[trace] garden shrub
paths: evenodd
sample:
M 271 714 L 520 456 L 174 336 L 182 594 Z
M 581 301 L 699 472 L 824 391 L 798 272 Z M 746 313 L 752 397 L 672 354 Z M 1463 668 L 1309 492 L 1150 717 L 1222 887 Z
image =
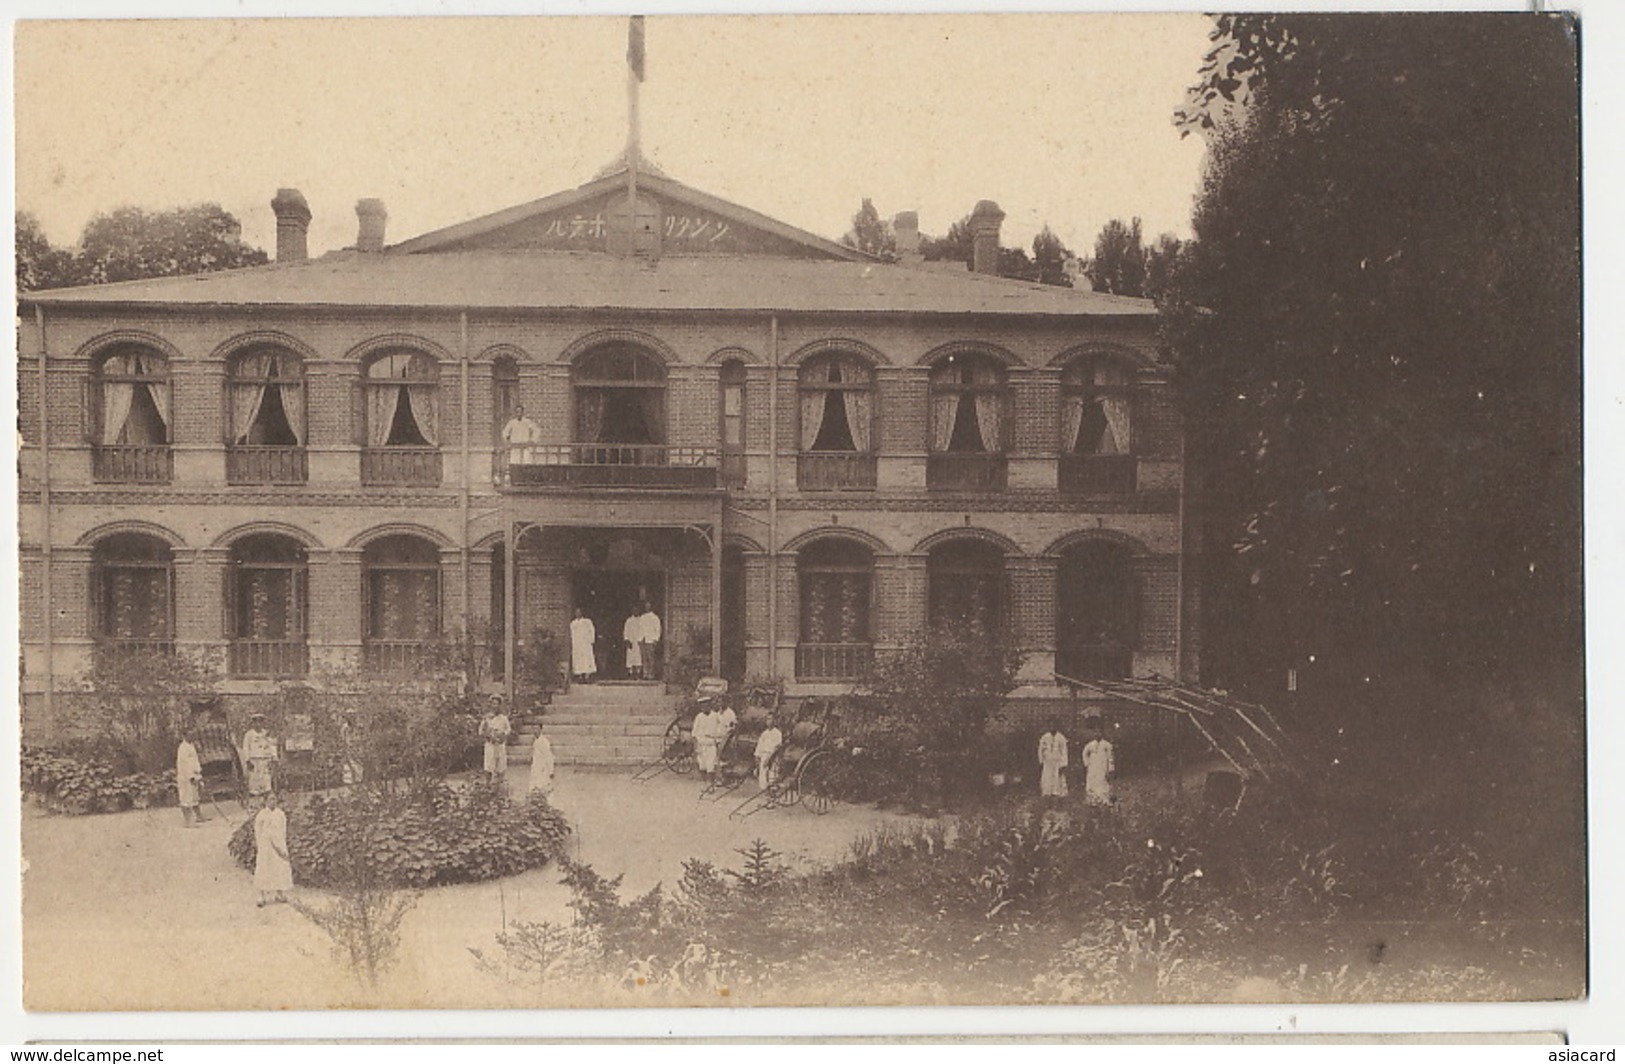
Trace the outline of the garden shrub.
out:
M 288 809 L 288 847 L 296 882 L 311 887 L 342 887 L 361 878 L 391 887 L 413 888 L 489 880 L 543 866 L 561 853 L 569 829 L 562 816 L 537 794 L 514 802 L 500 785 L 479 783 L 460 790 L 442 782 L 407 790 L 359 788 L 343 794 L 312 797 L 307 804 Z M 256 853 L 252 818 L 237 829 L 227 846 L 239 865 L 252 870 Z
M 158 772 L 117 774 L 112 766 L 104 760 L 38 748 L 24 748 L 21 759 L 23 792 L 37 797 L 48 809 L 75 814 L 120 811 L 131 807 L 142 808 L 175 804 L 177 798 L 173 768 Z
M 842 718 L 869 758 L 869 771 L 849 771 L 839 779 L 848 790 L 833 793 L 844 800 L 898 799 L 926 809 L 982 792 L 990 766 L 985 742 L 988 726 L 997 716 L 1014 685 L 1021 658 L 1005 632 L 986 632 L 973 625 L 942 627 L 910 637 L 901 648 L 878 657 L 870 674 L 858 686 L 857 694 L 843 701 Z
M 81 691 L 70 702 L 67 731 L 80 739 L 101 744 L 105 755 L 123 762 L 114 767 L 121 772 L 158 772 L 173 766 L 179 731 L 194 702 L 210 697 L 216 676 L 202 660 L 182 653 L 164 654 L 99 645 L 93 651 L 91 667 L 81 681 Z

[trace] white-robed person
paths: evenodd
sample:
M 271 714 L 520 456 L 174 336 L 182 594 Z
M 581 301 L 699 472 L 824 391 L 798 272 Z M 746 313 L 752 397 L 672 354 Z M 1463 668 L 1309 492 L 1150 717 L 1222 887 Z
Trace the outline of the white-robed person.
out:
M 1068 740 L 1058 725 L 1054 725 L 1038 739 L 1037 755 L 1040 766 L 1040 794 L 1044 797 L 1065 798 L 1068 793 L 1064 772 L 1069 764 L 1069 749 Z
M 1084 786 L 1086 803 L 1095 806 L 1109 806 L 1112 802 L 1112 782 L 1115 777 L 1115 761 L 1113 744 L 1105 737 L 1103 722 L 1097 718 L 1090 722 L 1093 737 L 1085 744 L 1081 756 L 1084 773 Z
M 286 902 L 286 894 L 293 886 L 291 862 L 288 851 L 286 817 L 279 805 L 277 794 L 274 790 L 265 795 L 263 806 L 254 818 L 254 833 L 256 852 L 254 884 L 259 894 L 258 906 L 262 907 L 273 902 Z
M 716 766 L 717 745 L 714 740 L 716 732 L 716 720 L 708 704 L 702 704 L 694 720 L 691 731 L 695 750 L 696 763 L 702 779 L 709 781 Z
M 730 704 L 724 702 L 720 708 L 713 711 L 712 732 L 712 741 L 715 751 L 712 758 L 714 772 L 720 765 L 722 751 L 737 727 L 738 719 L 737 714 Z
M 595 653 L 596 629 L 592 620 L 586 616 L 582 608 L 578 607 L 574 611 L 574 617 L 569 626 L 571 645 L 571 667 L 572 673 L 578 682 L 589 682 L 597 672 L 597 666 Z
M 643 679 L 642 634 L 643 627 L 641 617 L 635 608 L 624 621 L 622 634 L 625 647 L 625 663 L 628 676 L 633 679 Z
M 201 808 L 202 771 L 200 758 L 190 729 L 183 736 L 177 748 L 175 772 L 178 801 L 183 817 L 184 826 L 189 829 L 205 821 Z
M 480 725 L 480 736 L 484 743 L 483 769 L 490 781 L 499 781 L 505 778 L 507 767 L 507 745 L 512 729 L 510 720 L 506 713 L 503 700 L 498 696 L 493 696 L 488 704 L 487 713 Z
M 650 679 L 659 679 L 658 658 L 658 648 L 663 636 L 663 627 L 659 616 L 646 601 L 641 604 L 639 619 L 640 655 L 645 676 Z
M 516 405 L 512 415 L 502 429 L 502 440 L 507 446 L 508 465 L 536 465 L 536 450 L 531 446 L 541 440 L 540 426 L 526 415 L 523 405 Z
M 532 749 L 527 792 L 548 797 L 552 794 L 556 765 L 551 743 L 544 731 L 539 730 L 533 744 Z
M 775 769 L 774 760 L 783 744 L 783 733 L 776 723 L 770 723 L 758 738 L 754 752 L 759 787 L 764 790 L 771 784 Z

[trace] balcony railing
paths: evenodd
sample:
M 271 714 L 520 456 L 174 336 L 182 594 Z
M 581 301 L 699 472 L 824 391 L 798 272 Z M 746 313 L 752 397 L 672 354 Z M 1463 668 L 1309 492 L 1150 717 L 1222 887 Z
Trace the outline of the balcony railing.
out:
M 364 448 L 361 453 L 361 478 L 364 485 L 400 485 L 437 486 L 442 480 L 441 454 L 438 448 L 389 446 Z
M 1058 647 L 1055 671 L 1062 676 L 1087 680 L 1121 679 L 1132 676 L 1133 649 L 1118 645 L 1075 645 Z
M 719 453 L 716 448 L 685 446 L 579 443 L 575 444 L 518 444 L 507 447 L 506 485 L 514 489 L 572 487 L 716 489 L 719 482 Z
M 308 647 L 304 640 L 265 640 L 233 639 L 229 646 L 229 671 L 232 676 L 247 678 L 301 677 L 308 674 L 309 666 Z
M 93 449 L 93 477 L 98 482 L 133 483 L 167 483 L 172 479 L 173 461 L 171 448 L 166 444 L 152 445 L 96 445 Z
M 876 486 L 876 460 L 874 454 L 847 452 L 801 452 L 798 457 L 798 487 L 804 491 L 871 490 Z
M 927 487 L 931 490 L 988 492 L 1002 491 L 1006 488 L 1008 463 L 1003 453 L 973 453 L 937 452 L 929 455 L 927 467 Z
M 303 447 L 287 446 L 234 445 L 227 449 L 227 476 L 229 484 L 303 484 L 308 476 L 306 452 Z
M 97 641 L 103 649 L 122 654 L 148 654 L 171 655 L 175 654 L 175 641 L 170 637 L 141 637 L 137 638 L 101 637 Z
M 1136 490 L 1136 461 L 1133 455 L 1088 455 L 1066 454 L 1061 456 L 1059 466 L 1059 488 L 1062 493 L 1068 495 L 1129 494 Z
M 796 674 L 799 679 L 816 680 L 849 680 L 861 678 L 871 669 L 874 656 L 873 644 L 868 643 L 803 643 L 796 645 Z
M 420 640 L 382 640 L 366 639 L 363 646 L 363 664 L 366 671 L 383 674 L 415 674 L 423 667 L 435 646 L 432 642 Z

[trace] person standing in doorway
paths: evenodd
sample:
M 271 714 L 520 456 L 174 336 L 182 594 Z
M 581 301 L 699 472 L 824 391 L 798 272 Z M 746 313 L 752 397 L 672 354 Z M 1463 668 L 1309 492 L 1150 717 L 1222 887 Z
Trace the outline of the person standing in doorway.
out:
M 640 655 L 642 660 L 645 678 L 659 680 L 661 673 L 659 666 L 659 648 L 663 635 L 663 627 L 659 616 L 645 599 L 640 606 L 639 629 L 641 642 Z
M 574 618 L 570 624 L 572 672 L 577 682 L 587 683 L 592 681 L 597 671 L 596 657 L 594 648 L 597 636 L 595 625 L 591 619 L 586 616 L 582 608 L 578 606 L 574 611 Z
M 626 647 L 625 662 L 628 679 L 643 679 L 642 638 L 642 621 L 638 609 L 633 609 L 623 624 L 623 641 Z
M 1040 795 L 1046 798 L 1065 798 L 1068 792 L 1064 772 L 1069 763 L 1068 741 L 1058 724 L 1052 724 L 1051 728 L 1038 740 L 1038 758 L 1041 769 L 1040 780 Z

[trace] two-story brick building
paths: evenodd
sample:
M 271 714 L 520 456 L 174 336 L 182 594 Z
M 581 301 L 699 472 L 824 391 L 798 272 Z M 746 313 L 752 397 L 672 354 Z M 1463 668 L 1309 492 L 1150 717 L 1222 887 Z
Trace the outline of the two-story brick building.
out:
M 310 210 L 296 191 L 277 194 L 278 261 L 262 268 L 26 294 L 19 319 L 23 687 L 30 727 L 49 728 L 52 704 L 101 640 L 204 653 L 216 663 L 228 698 L 333 665 L 389 669 L 451 632 L 563 633 L 576 605 L 596 620 L 604 676 L 620 674 L 620 621 L 642 595 L 661 613 L 673 647 L 709 627 L 716 668 L 728 676 L 775 675 L 803 688 L 852 679 L 873 657 L 933 623 L 979 623 L 1011 632 L 1025 654 L 1023 697 L 1054 696 L 1053 676 L 1195 675 L 1194 596 L 1186 581 L 1181 437 L 1148 302 L 992 277 L 1002 215 L 991 202 L 976 205 L 974 271 L 921 263 L 913 216 L 897 219 L 901 262 L 891 265 L 646 171 L 638 175 L 634 210 L 623 164 L 580 188 L 386 247 L 382 203 L 361 200 L 357 247 L 311 259 L 304 252 Z M 506 449 L 500 431 L 522 403 L 541 439 Z

